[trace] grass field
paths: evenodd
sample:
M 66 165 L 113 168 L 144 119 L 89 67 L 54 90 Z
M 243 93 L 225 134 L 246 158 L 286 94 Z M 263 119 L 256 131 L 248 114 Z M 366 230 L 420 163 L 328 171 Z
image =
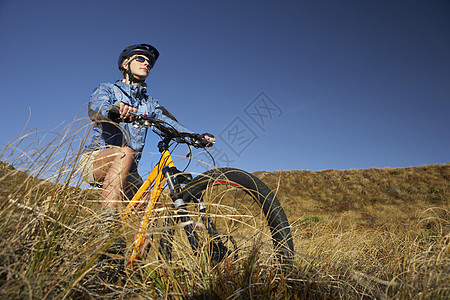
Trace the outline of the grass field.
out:
M 276 193 L 290 221 L 295 245 L 295 262 L 290 268 L 281 267 L 275 259 L 266 256 L 264 243 L 255 243 L 249 255 L 236 261 L 227 260 L 212 265 L 206 251 L 194 256 L 185 244 L 178 244 L 176 258 L 169 262 L 158 259 L 155 252 L 142 261 L 136 273 L 124 277 L 115 285 L 90 284 L 89 280 L 97 271 L 96 259 L 105 251 L 109 240 L 104 238 L 97 227 L 99 195 L 98 190 L 79 188 L 74 182 L 74 165 L 64 157 L 56 163 L 43 157 L 25 165 L 21 159 L 12 159 L 15 155 L 2 153 L 0 168 L 0 299 L 93 299 L 102 298 L 145 299 L 163 298 L 178 299 L 431 299 L 447 299 L 450 295 L 449 227 L 450 164 L 391 169 L 301 171 L 258 172 L 254 173 Z M 136 220 L 114 232 L 114 238 L 123 237 L 130 242 L 137 224 Z M 156 227 L 152 234 L 159 234 Z M 131 250 L 128 242 L 127 253 Z

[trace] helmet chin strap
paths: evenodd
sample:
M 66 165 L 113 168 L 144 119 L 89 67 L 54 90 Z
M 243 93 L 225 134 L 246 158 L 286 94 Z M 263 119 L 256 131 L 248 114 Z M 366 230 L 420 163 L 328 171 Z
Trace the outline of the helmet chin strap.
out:
M 128 64 L 128 70 L 127 68 L 126 73 L 128 76 L 128 82 L 129 80 L 130 84 L 137 83 L 137 95 L 139 99 L 142 99 L 141 90 L 141 86 L 144 90 L 145 89 L 147 85 L 146 86 L 145 79 L 141 80 L 137 78 L 132 74 L 130 66 L 131 62 L 131 60 Z

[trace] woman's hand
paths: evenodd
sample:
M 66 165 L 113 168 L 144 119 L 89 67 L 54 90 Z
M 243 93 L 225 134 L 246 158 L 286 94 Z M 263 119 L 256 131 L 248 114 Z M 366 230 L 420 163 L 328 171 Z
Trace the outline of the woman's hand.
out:
M 214 135 L 207 133 L 205 133 L 204 132 L 203 137 L 208 141 L 210 142 L 205 146 L 208 147 L 212 147 L 216 140 L 214 136 Z
M 129 111 L 137 113 L 137 108 L 133 107 L 122 102 L 120 102 L 119 106 L 119 110 L 120 118 L 125 122 L 132 122 L 134 121 L 134 117 Z

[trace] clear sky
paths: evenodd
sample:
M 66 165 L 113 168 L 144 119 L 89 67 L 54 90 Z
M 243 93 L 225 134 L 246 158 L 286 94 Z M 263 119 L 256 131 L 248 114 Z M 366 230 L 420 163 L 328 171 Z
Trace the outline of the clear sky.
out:
M 186 126 L 198 132 L 211 132 L 217 136 L 215 156 L 218 166 L 235 166 L 249 171 L 349 169 L 379 167 L 403 167 L 450 162 L 450 0 L 363 0 L 269 1 L 263 0 L 195 1 L 122 1 L 0 0 L 0 83 L 2 111 L 0 141 L 2 147 L 26 128 L 46 131 L 71 122 L 80 109 L 83 113 L 90 94 L 99 83 L 121 79 L 116 63 L 120 51 L 129 44 L 150 43 L 160 50 L 161 55 L 148 80 L 150 94 L 156 98 Z M 149 134 L 147 152 L 154 152 L 155 135 Z M 150 164 L 155 156 L 144 154 L 143 164 Z

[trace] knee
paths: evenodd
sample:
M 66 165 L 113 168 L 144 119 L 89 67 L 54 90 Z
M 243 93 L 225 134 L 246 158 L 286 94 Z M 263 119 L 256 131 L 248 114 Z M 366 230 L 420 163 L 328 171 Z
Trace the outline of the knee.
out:
M 135 153 L 133 149 L 127 146 L 123 146 L 125 147 L 121 147 L 119 153 L 120 153 L 119 158 L 121 161 L 127 164 L 131 164 L 134 158 L 134 155 Z
M 125 147 L 117 147 L 113 148 L 114 152 L 113 152 L 112 156 L 114 156 L 114 161 L 122 161 L 126 160 L 131 161 L 134 157 L 134 150 L 131 148 L 127 146 L 123 146 Z
M 123 156 L 129 156 L 133 157 L 135 153 L 134 154 L 134 150 L 131 147 L 127 146 L 123 146 L 125 147 L 121 147 L 120 150 L 121 153 L 125 155 Z

